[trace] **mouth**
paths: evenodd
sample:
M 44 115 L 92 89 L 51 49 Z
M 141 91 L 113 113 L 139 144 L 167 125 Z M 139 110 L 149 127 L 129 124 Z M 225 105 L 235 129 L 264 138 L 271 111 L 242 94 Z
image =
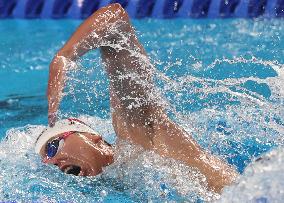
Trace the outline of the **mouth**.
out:
M 80 166 L 74 165 L 70 165 L 66 167 L 63 169 L 61 169 L 64 173 L 69 174 L 71 174 L 77 176 L 82 174 L 82 170 Z

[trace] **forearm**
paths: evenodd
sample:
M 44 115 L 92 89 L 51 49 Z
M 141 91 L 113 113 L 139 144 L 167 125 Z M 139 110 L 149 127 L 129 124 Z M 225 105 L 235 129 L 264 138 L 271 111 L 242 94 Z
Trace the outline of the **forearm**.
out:
M 207 180 L 208 184 L 208 186 L 216 192 L 220 193 L 224 187 L 231 184 L 235 181 L 239 174 L 238 173 L 233 167 L 217 157 L 204 151 L 196 160 L 195 165 L 200 171 L 200 172 L 204 174 Z
M 230 184 L 235 180 L 238 175 L 234 168 L 215 156 L 211 155 L 200 147 L 197 142 L 180 127 L 172 122 L 167 118 L 165 118 L 163 123 L 160 123 L 158 130 L 155 130 L 156 134 L 154 141 L 154 150 L 161 155 L 181 161 L 185 163 L 190 166 L 195 167 L 203 174 L 204 174 L 207 180 L 209 188 L 210 188 L 217 192 L 221 192 L 223 187 Z
M 62 94 L 65 83 L 65 76 L 67 69 L 67 65 L 68 63 L 66 58 L 57 54 L 56 54 L 52 61 L 50 65 L 49 73 L 49 77 L 47 93 L 48 105 L 48 109 L 49 115 L 55 113 L 56 113 L 59 104 L 62 97 Z
M 62 98 L 62 94 L 65 82 L 65 76 L 69 66 L 72 61 L 74 61 L 89 51 L 97 48 L 103 45 L 103 41 L 107 43 L 111 40 L 109 32 L 108 34 L 108 29 L 117 22 L 122 21 L 127 21 L 129 20 L 127 15 L 123 9 L 119 4 L 112 4 L 99 10 L 82 23 L 76 31 L 65 44 L 57 53 L 51 63 L 50 68 L 48 86 L 47 94 L 48 100 L 48 104 L 49 114 L 55 113 Z M 129 27 L 127 28 L 132 30 L 132 27 L 127 23 L 124 24 Z
M 193 141 L 186 140 L 181 142 L 178 149 L 171 149 L 171 145 L 168 150 L 167 156 L 183 162 L 190 166 L 198 169 L 206 178 L 209 188 L 216 192 L 220 193 L 225 186 L 232 184 L 235 180 L 237 178 L 238 174 L 234 168 L 215 156 L 208 153 L 200 149 L 200 147 Z

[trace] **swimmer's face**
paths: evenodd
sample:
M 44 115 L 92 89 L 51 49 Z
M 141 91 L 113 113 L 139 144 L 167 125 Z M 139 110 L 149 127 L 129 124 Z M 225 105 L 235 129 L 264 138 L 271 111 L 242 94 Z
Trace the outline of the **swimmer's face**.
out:
M 63 138 L 62 134 L 56 136 L 49 140 L 42 148 L 40 152 L 44 163 L 53 164 L 59 167 L 61 171 L 62 171 L 68 174 L 72 174 L 82 176 L 94 176 L 102 172 L 102 168 L 112 163 L 113 161 L 113 150 L 111 146 L 102 140 L 101 136 L 97 135 L 92 135 L 88 133 L 81 133 L 75 132 Z M 49 148 L 51 144 L 54 148 Z

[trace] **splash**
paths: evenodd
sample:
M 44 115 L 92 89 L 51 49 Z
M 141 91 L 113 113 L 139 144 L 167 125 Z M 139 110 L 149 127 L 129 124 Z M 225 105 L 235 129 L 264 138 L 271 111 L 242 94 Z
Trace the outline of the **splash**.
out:
M 151 84 L 135 71 L 121 76 L 120 80 L 129 78 L 139 85 L 148 87 L 147 98 L 123 98 L 134 100 L 127 108 L 139 107 L 149 100 L 165 108 L 170 116 L 187 130 L 199 143 L 205 149 L 229 162 L 237 168 L 242 173 L 249 163 L 261 154 L 276 146 L 283 146 L 284 122 L 283 117 L 284 107 L 283 102 L 284 94 L 282 86 L 284 81 L 283 74 L 284 65 L 276 60 L 265 60 L 256 56 L 244 56 L 216 59 L 211 63 L 207 65 L 193 57 L 187 59 L 194 58 L 193 71 L 187 75 L 168 75 L 166 71 L 185 66 L 182 59 L 176 59 L 173 63 L 156 61 L 152 63 L 166 68 L 155 70 L 146 58 L 138 52 L 128 47 L 124 47 L 118 44 L 127 43 L 128 38 L 117 31 L 117 27 L 113 27 L 112 33 L 118 34 L 122 43 L 114 44 L 104 41 L 102 46 L 108 46 L 118 50 L 127 50 L 131 55 L 136 57 L 137 62 L 144 68 L 149 67 L 158 88 L 150 88 Z M 170 175 L 183 173 L 179 169 L 198 174 L 185 166 L 177 167 L 172 171 L 162 168 L 161 163 L 167 161 L 158 159 L 154 154 L 144 154 L 140 152 L 141 157 L 131 161 L 130 166 L 122 167 L 121 172 L 114 170 L 116 175 L 125 176 L 122 171 L 126 171 L 128 178 L 124 181 L 132 190 L 128 192 L 141 197 L 146 194 L 143 198 L 152 197 L 159 194 L 159 185 L 149 184 L 157 172 L 165 178 L 159 184 L 171 186 L 176 193 L 195 201 L 199 198 L 210 202 L 219 196 L 206 191 L 206 187 L 199 183 L 200 178 L 186 180 L 188 186 L 190 181 L 196 184 L 191 191 L 185 187 L 179 187 L 183 182 L 174 182 L 185 175 L 176 176 L 175 181 Z M 135 172 L 132 163 L 136 163 L 147 178 Z M 142 178 L 148 185 L 143 182 L 142 193 L 136 193 L 141 187 L 136 187 Z M 147 165 L 151 166 L 155 173 L 149 173 L 144 170 Z M 77 89 L 72 82 L 69 94 Z M 89 89 L 79 90 L 90 96 Z M 100 88 L 93 88 L 98 96 L 104 91 L 96 91 Z M 91 64 L 95 62 L 99 64 L 96 68 L 101 65 L 97 60 L 90 60 Z M 230 74 L 215 74 L 226 70 Z M 97 44 L 87 44 L 88 47 L 97 47 Z M 99 85 L 95 81 L 91 86 L 95 87 Z M 72 75 L 71 80 L 76 81 L 76 76 Z M 270 73 L 261 73 L 264 68 Z M 252 69 L 258 74 L 249 74 Z M 150 190 L 145 189 L 150 185 L 154 189 Z M 203 71 L 204 75 L 198 75 L 199 71 Z M 172 54 L 171 48 L 166 52 Z M 77 82 L 82 84 L 86 79 Z M 155 157 L 155 161 L 148 157 Z M 136 151 L 132 148 L 127 151 Z M 94 37 L 98 36 L 93 32 Z M 209 43 L 208 39 L 204 41 Z M 245 71 L 239 71 L 238 68 Z
M 80 201 L 93 202 L 102 201 L 106 202 L 118 199 L 125 201 L 165 201 L 172 200 L 189 201 L 193 202 L 199 199 L 210 201 L 219 197 L 218 194 L 208 191 L 205 177 L 195 169 L 187 166 L 179 162 L 169 159 L 165 159 L 149 151 L 145 151 L 141 147 L 132 145 L 126 142 L 119 142 L 116 146 L 116 155 L 114 164 L 104 169 L 103 173 L 96 177 L 79 177 L 64 174 L 54 166 L 44 165 L 41 161 L 39 156 L 34 153 L 34 143 L 37 137 L 44 128 L 44 126 L 29 126 L 11 130 L 7 132 L 7 137 L 1 144 L 0 158 L 1 162 L 1 170 L 0 174 L 1 180 L 0 186 L 1 190 L 0 197 L 2 201 L 65 201 L 79 202 Z M 110 121 L 92 117 L 82 116 L 80 118 L 97 130 L 100 134 L 104 135 L 104 139 L 110 142 L 114 143 L 115 137 Z
M 274 150 L 262 157 L 256 160 L 251 164 L 247 167 L 243 175 L 241 176 L 236 184 L 230 187 L 225 188 L 220 200 L 216 202 L 233 202 L 231 203 L 240 202 L 280 202 L 284 199 L 283 190 L 283 172 L 284 168 L 283 159 L 284 152 L 283 148 L 279 148 Z
M 248 165 L 262 154 L 276 147 L 282 147 L 284 140 L 283 66 L 281 45 L 283 21 L 247 21 L 243 20 L 215 22 L 203 22 L 183 21 L 181 26 L 175 21 L 169 26 L 157 21 L 142 22 L 148 25 L 139 35 L 144 42 L 152 62 L 158 69 L 152 70 L 157 89 L 149 92 L 148 98 L 165 107 L 173 120 L 184 127 L 199 143 L 205 149 L 229 162 L 241 172 L 245 171 L 235 185 L 227 187 L 220 196 L 207 190 L 202 175 L 197 171 L 178 162 L 162 158 L 150 152 L 144 152 L 128 143 L 122 143 L 115 165 L 106 168 L 102 175 L 94 178 L 83 178 L 64 175 L 55 167 L 42 164 L 38 156 L 33 153 L 33 143 L 36 136 L 44 127 L 27 125 L 23 128 L 12 128 L 7 133 L 7 138 L 1 142 L 0 157 L 1 163 L 0 180 L 0 201 L 30 201 L 57 202 L 61 201 L 84 202 L 110 202 L 115 200 L 125 202 L 154 201 L 212 201 L 221 197 L 220 202 L 242 202 L 241 193 L 249 200 L 257 202 L 276 201 L 283 199 L 281 191 L 281 170 L 283 170 L 283 151 L 279 150 L 267 155 L 270 159 Z M 108 81 L 97 52 L 93 52 L 75 63 L 67 63 L 70 67 L 69 83 L 65 93 L 66 99 L 62 106 L 62 117 L 68 117 L 78 110 L 75 116 L 92 113 L 105 119 L 95 117 L 81 117 L 99 132 L 114 141 L 116 137 L 111 126 L 109 107 Z M 30 53 L 12 54 L 10 52 L 5 55 L 3 67 L 16 71 L 29 72 L 47 67 L 48 59 L 45 52 L 41 52 L 39 58 L 31 57 Z M 137 73 L 123 75 L 131 78 L 141 85 L 149 86 Z M 14 60 L 21 61 L 25 59 L 29 63 L 10 68 L 11 55 Z M 47 48 L 50 58 L 60 43 L 59 41 L 51 49 Z M 117 49 L 127 49 L 105 42 L 104 46 L 112 46 Z M 140 63 L 149 65 L 149 61 L 142 57 Z M 59 27 L 66 27 L 66 22 L 55 28 L 57 35 Z M 138 99 L 134 104 L 141 105 L 145 100 Z M 39 53 L 37 48 L 32 54 L 36 57 Z M 127 163 L 122 155 L 132 160 Z M 31 37 L 20 32 L 27 40 Z M 36 43 L 45 42 L 40 37 Z M 141 58 L 134 51 L 132 55 Z M 120 40 L 128 40 L 121 36 Z M 67 36 L 61 36 L 64 41 Z M 37 85 L 42 81 L 35 81 Z M 23 66 L 29 68 L 19 69 Z M 53 39 L 55 34 L 51 33 Z

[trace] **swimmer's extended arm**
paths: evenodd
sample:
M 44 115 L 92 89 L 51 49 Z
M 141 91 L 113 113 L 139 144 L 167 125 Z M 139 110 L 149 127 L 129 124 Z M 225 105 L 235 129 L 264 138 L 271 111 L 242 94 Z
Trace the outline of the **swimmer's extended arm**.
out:
M 63 88 L 66 69 L 64 63 L 68 60 L 72 61 L 93 49 L 100 47 L 102 55 L 110 80 L 110 89 L 113 123 L 116 133 L 120 138 L 127 139 L 148 149 L 153 150 L 163 156 L 173 158 L 184 162 L 191 166 L 198 168 L 206 177 L 210 188 L 218 192 L 226 185 L 231 184 L 237 175 L 234 169 L 221 160 L 202 150 L 196 142 L 180 127 L 171 121 L 167 116 L 162 106 L 157 103 L 161 98 L 157 95 L 153 94 L 154 85 L 152 81 L 152 66 L 142 45 L 140 44 L 130 23 L 127 14 L 119 4 L 113 4 L 99 10 L 86 20 L 80 26 L 56 56 L 50 66 L 50 73 L 48 91 L 49 112 L 51 115 L 56 112 L 61 98 Z
M 209 188 L 213 189 L 216 192 L 220 193 L 224 186 L 232 184 L 237 178 L 238 174 L 234 168 L 226 163 L 224 161 L 202 149 L 189 134 L 185 132 L 182 128 L 174 123 L 165 115 L 164 115 L 159 123 L 155 129 L 155 134 L 154 143 L 155 141 L 154 151 L 167 157 L 173 158 L 185 162 L 190 166 L 198 168 L 201 173 L 205 175 Z
M 115 23 L 119 21 L 124 21 L 128 20 L 128 16 L 119 4 L 113 4 L 102 8 L 96 12 L 82 23 L 76 31 L 66 43 L 58 52 L 53 59 L 50 65 L 48 87 L 47 91 L 48 105 L 48 120 L 50 125 L 53 125 L 56 119 L 56 113 L 63 95 L 62 93 L 64 88 L 65 82 L 66 72 L 71 61 L 75 60 L 87 52 L 100 46 L 101 46 L 104 41 L 109 42 L 112 36 L 108 32 L 109 25 Z M 129 32 L 133 32 L 131 29 Z

